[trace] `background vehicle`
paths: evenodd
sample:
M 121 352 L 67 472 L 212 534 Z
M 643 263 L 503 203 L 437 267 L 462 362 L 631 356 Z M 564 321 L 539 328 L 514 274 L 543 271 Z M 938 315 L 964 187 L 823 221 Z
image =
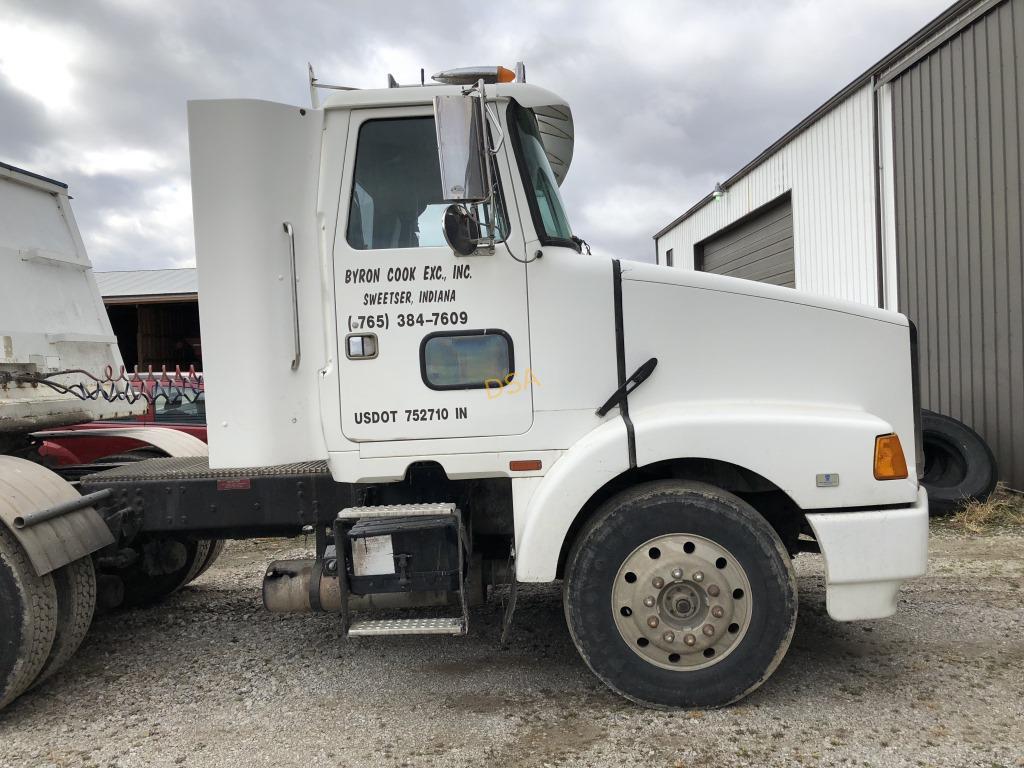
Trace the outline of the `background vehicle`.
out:
M 162 373 L 143 372 L 129 376 L 128 386 L 135 392 L 145 393 L 145 411 L 131 416 L 101 420 L 68 426 L 59 432 L 42 433 L 35 436 L 40 439 L 39 454 L 48 462 L 63 466 L 91 464 L 101 460 L 110 463 L 111 458 L 148 458 L 167 455 L 142 439 L 111 434 L 106 430 L 123 425 L 156 426 L 181 431 L 206 443 L 205 393 L 201 374 L 185 372 L 177 374 L 173 371 Z M 84 431 L 90 435 L 79 435 Z
M 513 616 L 516 583 L 562 580 L 568 629 L 588 666 L 610 687 L 634 701 L 663 707 L 724 705 L 761 686 L 784 656 L 795 626 L 798 594 L 790 557 L 807 548 L 824 552 L 828 613 L 842 621 L 893 614 L 900 584 L 926 569 L 927 498 L 917 481 L 917 423 L 909 325 L 902 315 L 735 279 L 612 260 L 581 252 L 558 194 L 573 153 L 573 116 L 565 101 L 506 69 L 493 67 L 440 73 L 440 85 L 340 91 L 310 109 L 243 99 L 189 104 L 189 125 L 210 454 L 152 459 L 82 476 L 78 488 L 98 512 L 89 522 L 106 541 L 96 558 L 135 601 L 165 593 L 201 568 L 201 541 L 312 532 L 315 558 L 270 563 L 263 583 L 264 604 L 273 611 L 333 611 L 347 636 L 466 633 L 469 606 L 492 583 L 511 582 L 505 629 Z M 263 361 L 259 391 L 230 386 L 254 358 Z M 445 614 L 368 618 L 368 610 L 445 608 Z M 64 521 L 63 508 L 47 510 L 42 526 Z M 45 377 L 24 374 L 17 386 L 41 385 Z
M 147 426 L 147 400 L 122 395 L 108 400 L 110 387 L 81 372 L 120 371 L 121 359 L 72 213 L 66 184 L 0 163 L 0 708 L 28 688 L 50 677 L 71 657 L 88 629 L 98 597 L 107 604 L 155 596 L 156 581 L 166 592 L 174 588 L 171 571 L 207 567 L 220 548 L 209 540 L 149 540 L 148 552 L 168 558 L 140 562 L 117 543 L 131 533 L 124 510 L 101 513 L 76 490 L 80 474 L 97 469 L 95 462 L 122 448 L 145 449 L 160 455 L 206 455 L 205 444 L 187 433 Z M 39 435 L 63 430 L 86 423 L 97 437 L 80 440 L 79 456 L 63 456 L 74 465 L 55 466 L 57 455 L 46 455 L 47 439 Z

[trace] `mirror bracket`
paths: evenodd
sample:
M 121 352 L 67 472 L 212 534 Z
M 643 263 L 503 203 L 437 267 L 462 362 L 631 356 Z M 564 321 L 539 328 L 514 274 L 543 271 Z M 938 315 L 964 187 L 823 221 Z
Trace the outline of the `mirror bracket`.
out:
M 438 96 L 433 99 L 441 170 L 443 199 L 452 203 L 445 212 L 443 227 L 446 240 L 456 254 L 465 256 L 483 253 L 494 254 L 497 225 L 496 204 L 498 200 L 492 162 L 504 142 L 504 134 L 497 113 L 487 108 L 485 84 L 482 79 L 461 91 L 461 96 Z M 480 222 L 468 205 L 478 205 L 485 211 L 486 221 Z M 496 143 L 492 137 L 492 129 L 498 136 Z

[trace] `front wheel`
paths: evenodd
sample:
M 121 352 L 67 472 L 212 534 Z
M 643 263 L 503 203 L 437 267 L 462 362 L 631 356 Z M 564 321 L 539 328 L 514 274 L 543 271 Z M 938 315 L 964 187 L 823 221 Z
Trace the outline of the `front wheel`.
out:
M 730 493 L 700 482 L 658 481 L 631 488 L 608 500 L 580 532 L 566 562 L 563 600 L 568 627 L 579 652 L 592 671 L 613 690 L 636 702 L 662 708 L 700 708 L 724 706 L 745 696 L 765 682 L 786 654 L 795 626 L 798 605 L 795 577 L 787 551 L 775 531 L 749 504 Z

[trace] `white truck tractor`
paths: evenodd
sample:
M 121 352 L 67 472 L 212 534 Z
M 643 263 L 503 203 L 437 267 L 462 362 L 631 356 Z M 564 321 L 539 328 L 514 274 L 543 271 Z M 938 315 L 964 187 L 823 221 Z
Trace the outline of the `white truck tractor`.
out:
M 588 667 L 611 688 L 634 701 L 658 707 L 710 707 L 737 701 L 766 681 L 788 650 L 797 616 L 797 587 L 791 559 L 804 550 L 823 553 L 828 613 L 841 621 L 891 616 L 901 583 L 926 571 L 927 499 L 919 484 L 914 330 L 903 315 L 763 284 L 592 255 L 572 230 L 558 191 L 574 153 L 572 111 L 558 95 L 528 83 L 519 66 L 452 70 L 435 75 L 436 84 L 360 90 L 321 85 L 311 75 L 312 109 L 252 100 L 192 101 L 188 113 L 210 455 L 154 458 L 80 476 L 76 490 L 94 501 L 91 525 L 110 542 L 96 553 L 109 577 L 119 562 L 152 561 L 147 546 L 272 535 L 314 534 L 315 557 L 269 564 L 262 591 L 268 610 L 335 612 L 346 636 L 467 633 L 468 605 L 486 597 L 489 584 L 510 583 L 504 628 L 512 621 L 516 584 L 561 580 L 567 628 Z M 6 560 L 29 546 L 23 530 L 5 520 Z M 137 567 L 119 572 L 127 585 L 156 576 Z M 255 371 L 260 385 L 235 386 L 241 371 Z M 62 520 L 51 508 L 35 531 Z

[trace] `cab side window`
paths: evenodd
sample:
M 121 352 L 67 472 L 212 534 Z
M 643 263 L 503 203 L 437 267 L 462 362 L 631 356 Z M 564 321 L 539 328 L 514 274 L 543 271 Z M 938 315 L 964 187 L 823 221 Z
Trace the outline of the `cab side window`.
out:
M 350 246 L 358 250 L 431 247 L 445 247 L 442 225 L 443 214 L 448 204 L 443 200 L 434 117 L 411 117 L 407 118 L 370 120 L 362 124 L 359 131 L 347 229 L 347 239 Z M 499 230 L 506 232 L 505 218 L 499 206 Z

